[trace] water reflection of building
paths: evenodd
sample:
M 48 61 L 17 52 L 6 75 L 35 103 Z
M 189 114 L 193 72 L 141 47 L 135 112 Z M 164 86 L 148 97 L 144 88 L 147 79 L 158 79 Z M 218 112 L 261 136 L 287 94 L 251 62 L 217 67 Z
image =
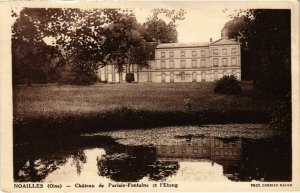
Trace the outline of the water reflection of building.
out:
M 242 139 L 230 139 L 208 138 L 192 138 L 190 137 L 180 143 L 173 145 L 165 146 L 167 145 L 157 146 L 156 149 L 156 154 L 158 158 L 163 159 L 183 161 L 199 161 L 199 159 L 206 159 L 211 160 L 212 164 L 216 163 L 223 166 L 223 174 L 229 178 L 229 179 L 234 180 L 235 176 L 243 165 L 240 162 L 242 158 Z
M 242 153 L 242 139 L 231 140 L 227 140 L 215 138 L 193 138 L 195 139 L 188 140 L 180 144 L 167 146 L 156 146 L 156 153 L 158 157 L 171 158 L 198 158 L 209 159 L 213 161 L 224 160 L 240 160 Z

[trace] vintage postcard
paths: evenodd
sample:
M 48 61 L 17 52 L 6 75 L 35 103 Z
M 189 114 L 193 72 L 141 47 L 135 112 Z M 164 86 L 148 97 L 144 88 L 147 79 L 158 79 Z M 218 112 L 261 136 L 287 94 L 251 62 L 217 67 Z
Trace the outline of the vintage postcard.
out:
M 299 1 L 188 1 L 136 1 L 111 2 L 107 1 L 72 1 L 9 1 L 0 3 L 0 74 L 1 182 L 1 191 L 6 192 L 177 192 L 224 191 L 300 191 L 299 149 L 300 142 L 299 117 Z

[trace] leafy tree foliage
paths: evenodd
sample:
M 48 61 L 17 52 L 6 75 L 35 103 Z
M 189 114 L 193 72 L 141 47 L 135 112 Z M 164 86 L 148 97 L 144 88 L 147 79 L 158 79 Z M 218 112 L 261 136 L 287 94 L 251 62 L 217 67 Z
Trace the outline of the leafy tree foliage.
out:
M 215 85 L 214 92 L 217 93 L 221 94 L 234 95 L 241 94 L 241 87 L 238 80 L 237 79 L 234 75 L 228 75 L 230 76 L 225 76 L 221 78 L 221 79 L 216 82 L 216 87 Z
M 178 11 L 174 10 L 164 9 L 155 9 L 153 10 L 153 14 L 152 16 L 147 18 L 147 20 L 144 24 L 145 29 L 144 34 L 146 41 L 151 42 L 169 43 L 173 43 L 177 42 L 177 32 L 176 28 L 177 26 L 176 22 L 185 19 L 185 16 L 186 12 L 182 9 L 178 10 Z M 168 24 L 166 21 L 159 17 L 159 15 L 162 15 L 168 19 L 170 19 L 169 20 Z
M 154 37 L 159 35 L 151 31 L 147 33 L 148 28 L 138 22 L 131 10 L 111 9 L 74 9 L 64 8 L 60 9 L 52 8 L 48 9 L 42 8 L 25 8 L 18 14 L 13 12 L 12 16 L 16 17 L 16 21 L 13 26 L 12 47 L 13 59 L 14 77 L 15 83 L 27 81 L 29 85 L 32 82 L 53 82 L 73 84 L 93 84 L 97 79 L 97 71 L 100 65 L 102 67 L 108 64 L 114 64 L 118 72 L 124 72 L 124 64 L 129 65 L 136 63 L 141 67 L 147 66 L 149 47 L 147 43 L 147 39 L 151 35 L 151 39 L 158 41 L 163 37 Z M 165 14 L 172 20 L 168 25 L 168 29 L 162 29 L 171 37 L 176 34 L 176 28 L 171 27 L 178 18 L 182 17 L 182 10 L 179 15 L 177 12 L 168 10 L 156 10 L 154 15 Z M 150 24 L 160 28 L 166 27 L 165 23 L 161 20 L 154 19 Z M 171 42 L 177 38 L 175 38 L 163 41 Z M 52 41 L 52 45 L 48 43 Z
M 176 27 L 172 25 L 168 25 L 164 20 L 160 19 L 152 19 L 150 20 L 149 20 L 144 24 L 146 29 L 145 33 L 145 37 L 147 41 L 152 42 L 170 43 L 174 43 L 177 42 L 177 35 Z
M 52 46 L 46 45 L 42 38 L 44 37 L 36 27 L 31 17 L 28 17 L 28 14 L 26 10 L 23 10 L 13 26 L 12 48 L 13 80 L 14 84 L 22 83 L 26 83 L 30 86 L 32 82 L 39 83 L 54 82 L 59 76 L 59 69 L 64 63 L 64 61 L 59 50 Z
M 257 89 L 266 93 L 272 93 L 278 95 L 284 95 L 291 91 L 291 17 L 290 10 L 271 10 L 258 9 L 254 10 L 247 10 L 239 13 L 239 17 L 235 18 L 224 26 L 229 30 L 230 38 L 237 38 L 239 35 L 242 45 L 242 78 L 247 79 L 254 80 Z

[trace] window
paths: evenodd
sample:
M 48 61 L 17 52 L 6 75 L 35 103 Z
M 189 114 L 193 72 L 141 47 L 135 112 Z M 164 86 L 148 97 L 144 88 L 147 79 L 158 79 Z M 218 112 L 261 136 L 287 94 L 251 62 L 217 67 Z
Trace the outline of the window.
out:
M 206 80 L 206 76 L 205 72 L 202 72 L 201 79 L 202 82 L 205 82 Z
M 185 60 L 181 60 L 181 68 L 185 68 L 186 66 L 186 61 Z
M 175 148 L 173 147 L 171 147 L 171 153 L 175 153 Z
M 197 52 L 196 51 L 192 51 L 192 56 L 195 57 L 197 56 Z
M 222 58 L 222 64 L 223 66 L 227 66 L 228 65 L 228 61 L 227 58 Z
M 196 82 L 197 78 L 197 76 L 196 72 L 193 72 L 192 75 L 192 82 Z
M 193 148 L 193 153 L 196 154 L 198 153 L 198 149 L 197 148 Z
M 162 153 L 166 153 L 166 147 L 162 147 Z
M 192 68 L 196 68 L 197 66 L 197 60 L 192 60 Z
M 213 51 L 213 55 L 218 55 L 218 49 L 214 49 Z
M 174 73 L 171 72 L 170 77 L 170 82 L 174 82 Z M 175 150 L 174 149 L 174 151 L 175 151 Z
M 219 61 L 218 58 L 214 58 L 213 60 L 213 64 L 214 66 L 218 66 L 219 65 Z
M 205 59 L 201 59 L 201 67 L 205 67 L 206 65 L 206 60 Z
M 181 74 L 181 80 L 184 81 L 185 81 L 185 73 L 183 71 Z
M 228 154 L 228 150 L 225 150 L 224 152 L 224 156 L 227 156 Z
M 161 58 L 165 58 L 165 52 L 161 52 Z
M 216 70 L 214 73 L 214 80 L 218 80 L 219 79 L 218 76 L 218 72 Z
M 174 68 L 175 67 L 174 62 L 174 60 L 170 60 L 169 63 L 169 68 Z
M 201 56 L 205 56 L 206 54 L 204 50 L 201 51 Z
M 161 62 L 161 68 L 166 68 L 166 63 L 163 59 Z
M 165 75 L 166 77 L 165 73 L 162 73 L 162 77 L 161 82 L 165 82 Z
M 185 51 L 181 51 L 180 54 L 181 57 L 185 57 Z
M 185 153 L 186 152 L 186 148 L 182 148 L 182 153 Z
M 227 49 L 222 49 L 222 53 L 223 55 L 227 55 Z
M 169 56 L 170 58 L 174 58 L 174 52 L 169 52 Z
M 156 68 L 159 69 L 160 69 L 160 63 L 158 61 L 156 64 Z
M 217 139 L 214 140 L 214 145 L 215 147 L 219 147 L 220 145 L 220 141 Z
M 231 61 L 232 66 L 233 66 L 237 65 L 237 61 L 236 58 L 232 58 Z
M 231 51 L 232 54 L 236 54 L 236 48 L 232 48 Z

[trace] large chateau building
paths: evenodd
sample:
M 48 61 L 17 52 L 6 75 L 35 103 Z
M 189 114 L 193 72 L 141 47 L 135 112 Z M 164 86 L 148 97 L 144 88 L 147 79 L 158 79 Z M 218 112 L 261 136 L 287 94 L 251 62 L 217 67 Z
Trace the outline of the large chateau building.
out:
M 153 60 L 149 61 L 149 67 L 140 69 L 135 65 L 131 65 L 130 69 L 125 69 L 124 73 L 122 73 L 120 77 L 113 65 L 107 65 L 99 70 L 99 78 L 101 81 L 116 82 L 121 82 L 125 81 L 125 75 L 128 71 L 134 73 L 135 81 L 140 82 L 209 82 L 218 80 L 225 75 L 235 75 L 240 81 L 241 77 L 241 66 L 240 43 L 227 37 L 226 31 L 222 31 L 222 37 L 215 41 L 210 40 L 210 42 L 202 43 L 173 43 L 159 44 L 155 47 Z

